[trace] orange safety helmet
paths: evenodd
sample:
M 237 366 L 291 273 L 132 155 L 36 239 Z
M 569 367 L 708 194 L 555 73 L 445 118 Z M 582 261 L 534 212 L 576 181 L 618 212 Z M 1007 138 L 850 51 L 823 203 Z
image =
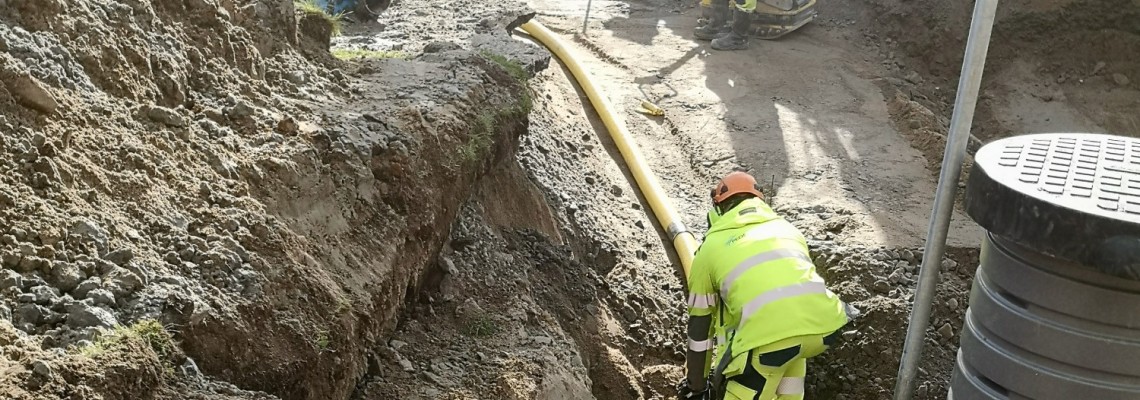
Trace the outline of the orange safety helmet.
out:
M 754 177 L 747 173 L 738 171 L 734 171 L 722 178 L 714 188 L 711 193 L 711 197 L 714 204 L 718 204 L 737 194 L 746 193 L 751 194 L 759 198 L 764 198 L 759 185 Z

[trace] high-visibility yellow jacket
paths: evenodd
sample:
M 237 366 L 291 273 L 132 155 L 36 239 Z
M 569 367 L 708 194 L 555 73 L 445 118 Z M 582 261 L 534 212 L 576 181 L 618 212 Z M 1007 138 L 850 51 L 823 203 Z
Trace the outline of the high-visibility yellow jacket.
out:
M 753 198 L 744 201 L 720 217 L 714 209 L 709 215 L 709 230 L 694 259 L 689 278 L 689 313 L 694 316 L 713 315 L 718 355 L 724 355 L 727 342 L 731 341 L 732 358 L 753 349 L 792 337 L 832 333 L 848 323 L 845 307 L 839 298 L 827 288 L 823 279 L 816 273 L 805 239 L 798 229 L 779 216 L 762 200 Z M 712 368 L 711 358 L 705 368 Z

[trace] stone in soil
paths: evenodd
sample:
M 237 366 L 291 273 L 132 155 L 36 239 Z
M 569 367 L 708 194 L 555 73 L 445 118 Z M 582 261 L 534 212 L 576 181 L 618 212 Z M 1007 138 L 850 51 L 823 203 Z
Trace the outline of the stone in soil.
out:
M 0 267 L 9 268 L 14 268 L 20 263 L 22 255 L 13 250 L 9 250 L 0 255 Z M 11 246 L 13 245 L 5 243 L 5 245 Z
M 398 353 L 396 353 L 397 362 L 405 372 L 414 372 L 415 368 L 412 362 L 402 356 Z
M 1113 81 L 1117 84 L 1121 86 L 1126 86 L 1130 84 L 1130 79 L 1125 75 L 1120 73 L 1116 73 L 1112 75 Z
M 55 261 L 53 265 L 51 278 L 54 285 L 64 292 L 70 292 L 76 288 L 86 277 L 79 267 L 75 264 L 62 261 Z
M 101 252 L 107 247 L 108 233 L 95 222 L 85 218 L 80 218 L 73 225 L 70 234 L 75 236 L 83 240 L 94 242 Z
M 50 260 L 45 259 L 37 256 L 29 255 L 25 255 L 20 260 L 18 265 L 16 267 L 16 271 L 24 273 L 29 273 L 35 271 L 45 271 L 50 264 Z
M 888 278 L 889 282 L 896 284 L 900 283 L 903 279 L 903 269 L 897 267 L 891 274 Z
M 944 272 L 949 271 L 953 271 L 957 266 L 957 262 L 951 259 L 944 259 L 941 264 L 942 270 Z
M 441 267 L 444 273 L 450 274 L 454 274 L 456 272 L 456 268 L 454 262 L 450 258 L 442 257 Z
M 14 271 L 8 270 L 0 270 L 0 291 L 11 287 L 22 288 L 24 279 L 20 274 Z
M 255 109 L 248 101 L 242 100 L 238 100 L 235 105 L 226 109 L 226 114 L 231 118 L 238 119 L 248 117 L 254 114 Z
M 401 350 L 401 349 L 407 345 L 407 343 L 399 340 L 393 339 L 389 342 L 389 346 L 393 349 L 397 351 Z
M 133 250 L 129 248 L 123 248 L 110 252 L 103 256 L 103 259 L 114 263 L 121 266 L 125 265 L 129 262 L 134 258 Z
M 67 319 L 67 324 L 73 328 L 97 327 L 108 328 L 112 328 L 118 323 L 115 317 L 109 312 L 101 308 L 93 306 L 83 302 L 75 302 L 67 307 L 68 316 Z
M 59 297 L 59 294 L 57 290 L 51 287 L 45 286 L 36 286 L 31 289 L 31 292 L 34 296 L 34 303 L 41 305 L 48 305 L 56 302 Z
M 15 95 L 18 102 L 24 106 L 45 114 L 52 114 L 58 107 L 58 103 L 54 96 L 45 87 L 42 82 L 30 76 L 25 73 L 6 80 L 6 84 L 8 91 Z
M 1098 61 L 1095 65 L 1091 73 L 1091 75 L 1096 75 L 1107 66 L 1107 63 L 1103 61 Z
M 457 384 L 453 381 L 442 377 L 438 375 L 424 370 L 423 374 L 425 378 L 439 386 L 446 387 L 452 387 Z
M 117 297 L 127 297 L 136 290 L 142 287 L 143 283 L 142 279 L 134 273 L 124 268 L 119 267 L 115 267 L 104 277 L 105 287 L 109 289 Z
M 176 111 L 165 107 L 157 106 L 152 106 L 147 113 L 147 117 L 156 122 L 175 127 L 181 127 L 186 125 L 185 121 L 181 115 Z
M 878 293 L 883 294 L 890 292 L 891 288 L 887 281 L 883 280 L 879 280 L 874 283 L 873 290 Z
M 954 334 L 953 326 L 948 323 L 941 325 L 938 331 L 942 338 L 948 340 L 952 338 Z
M 102 285 L 102 280 L 98 277 L 91 277 L 84 281 L 79 284 L 72 292 L 75 298 L 87 298 L 87 294 L 91 291 L 100 288 Z
M 94 289 L 87 293 L 86 298 L 91 299 L 95 305 L 115 305 L 115 298 L 113 294 L 109 291 L 104 289 Z
M 52 312 L 46 308 L 33 304 L 23 304 L 17 308 L 13 316 L 13 322 L 18 325 L 25 324 L 37 325 L 48 319 Z
M 45 379 L 49 379 L 52 375 L 52 370 L 49 364 L 44 361 L 40 360 L 35 360 L 32 364 L 33 373 L 40 377 Z
M 483 310 L 480 305 L 476 302 L 474 298 L 467 298 L 460 307 L 457 307 L 456 314 L 461 315 L 476 315 L 481 314 Z

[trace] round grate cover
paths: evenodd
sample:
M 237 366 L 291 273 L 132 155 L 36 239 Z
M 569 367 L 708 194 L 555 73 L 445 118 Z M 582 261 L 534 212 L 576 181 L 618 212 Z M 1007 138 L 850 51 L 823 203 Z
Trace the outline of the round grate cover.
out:
M 993 233 L 1048 255 L 1095 266 L 1114 275 L 1140 279 L 1140 140 L 1110 135 L 1109 134 L 1033 134 L 1002 139 L 983 146 L 976 155 L 966 191 L 966 212 L 982 227 Z

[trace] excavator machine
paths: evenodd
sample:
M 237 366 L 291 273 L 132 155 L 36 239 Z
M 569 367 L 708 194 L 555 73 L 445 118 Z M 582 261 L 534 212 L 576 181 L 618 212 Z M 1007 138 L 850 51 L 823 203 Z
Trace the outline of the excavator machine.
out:
M 344 15 L 348 17 L 361 22 L 376 18 L 391 5 L 391 0 L 314 0 L 317 5 L 325 9 L 334 15 Z
M 752 28 L 756 37 L 767 40 L 779 38 L 807 24 L 816 17 L 816 0 L 758 0 L 756 10 L 753 15 L 753 20 Z
M 817 16 L 816 7 L 817 0 L 757 0 L 756 10 L 752 15 L 753 21 L 751 28 L 755 37 L 766 40 L 771 40 L 779 38 L 800 28 L 813 20 Z M 703 9 L 702 15 L 711 15 L 714 2 L 733 0 L 714 0 L 700 2 Z M 703 17 L 697 24 L 702 25 L 707 23 L 707 17 Z

